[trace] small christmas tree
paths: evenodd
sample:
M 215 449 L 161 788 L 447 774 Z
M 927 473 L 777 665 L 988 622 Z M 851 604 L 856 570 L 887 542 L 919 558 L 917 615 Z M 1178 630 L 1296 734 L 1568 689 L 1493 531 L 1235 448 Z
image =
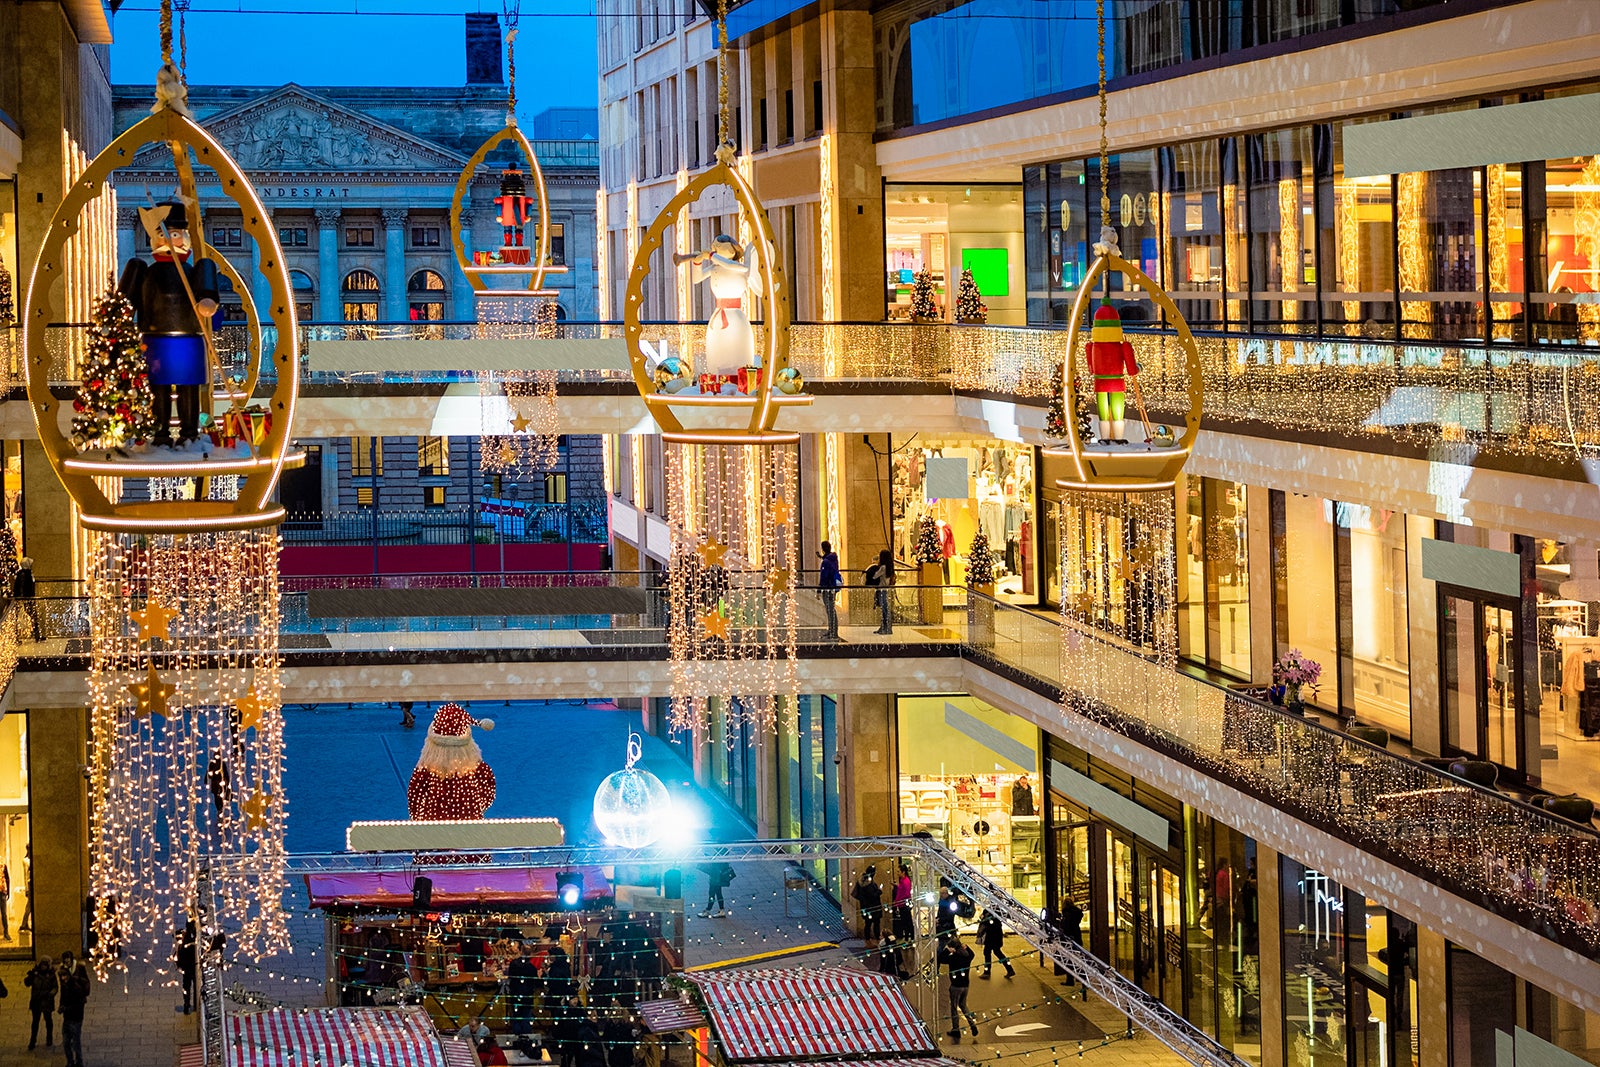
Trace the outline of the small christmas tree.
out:
M 911 316 L 914 321 L 931 322 L 939 319 L 940 314 L 935 302 L 934 284 L 931 269 L 925 268 L 915 274 L 911 298 Z
M 4 263 L 0 261 L 0 327 L 10 326 L 15 320 L 15 307 L 12 276 Z
M 152 437 L 156 429 L 140 336 L 131 303 L 113 284 L 97 299 L 92 318 L 79 391 L 73 403 L 72 439 L 80 449 L 99 448 L 117 449 Z
M 987 314 L 987 307 L 981 300 L 981 295 L 973 277 L 971 269 L 963 269 L 960 279 L 955 312 L 958 322 L 966 324 L 982 324 L 986 322 Z
M 914 552 L 919 563 L 942 563 L 943 557 L 940 534 L 935 520 L 927 515 L 921 519 L 918 529 L 918 541 Z
M 1064 412 L 1064 388 L 1063 371 L 1061 365 L 1056 364 L 1053 374 L 1051 395 L 1045 418 L 1044 432 L 1046 436 L 1055 439 L 1064 439 L 1067 435 Z
M 0 522 L 0 597 L 9 596 L 13 587 L 14 580 L 19 569 L 19 556 L 15 534 L 8 523 Z
M 978 587 L 992 586 L 994 582 L 994 559 L 987 536 L 980 530 L 975 534 L 968 553 L 967 568 L 967 578 L 969 586 Z

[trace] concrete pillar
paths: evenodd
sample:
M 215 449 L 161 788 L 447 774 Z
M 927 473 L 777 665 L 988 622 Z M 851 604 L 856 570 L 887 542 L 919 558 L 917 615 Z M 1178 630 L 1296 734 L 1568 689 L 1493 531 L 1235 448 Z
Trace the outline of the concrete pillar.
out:
M 460 321 L 477 322 L 476 298 L 474 291 L 458 262 L 453 273 L 454 304 L 453 317 Z M 464 207 L 460 217 L 460 231 L 466 254 L 470 257 L 473 249 L 472 236 L 472 216 Z
M 899 830 L 896 801 L 898 797 L 894 694 L 844 694 L 839 697 L 838 747 L 844 759 L 839 768 L 841 834 L 845 836 L 879 836 L 897 834 Z
M 406 284 L 407 280 L 405 258 L 405 230 L 408 214 L 406 209 L 386 209 L 382 213 L 384 225 L 384 320 L 391 322 L 404 322 L 409 320 Z
M 1270 490 L 1266 487 L 1248 486 L 1246 491 L 1249 627 L 1251 646 L 1251 681 L 1265 682 L 1271 679 L 1274 659 L 1273 605 L 1274 601 L 1270 504 Z
M 1416 997 L 1418 1038 L 1421 1067 L 1449 1067 L 1451 1042 L 1446 938 L 1441 933 L 1419 925 L 1417 929 L 1418 948 Z
M 31 709 L 29 713 L 29 761 L 33 897 L 33 929 L 37 955 L 44 957 L 70 950 L 79 955 L 83 950 L 82 907 L 87 891 L 87 793 L 82 771 L 86 758 L 86 710 L 82 708 Z
M 884 238 L 881 173 L 876 164 L 876 74 L 871 11 L 836 9 L 820 14 L 821 75 L 824 86 L 823 129 L 829 132 L 832 143 L 836 209 L 832 245 L 838 283 L 834 314 L 844 321 L 871 321 L 883 318 L 885 298 L 882 249 Z
M 71 499 L 55 474 L 37 440 L 25 440 L 21 442 L 23 461 L 23 552 L 34 559 L 34 574 L 38 580 L 75 578 L 79 576 L 75 550 L 76 542 Z
M 1257 891 L 1260 992 L 1261 1049 L 1261 1067 L 1285 1067 L 1283 988 L 1283 972 L 1280 858 L 1277 852 L 1257 845 Z
M 843 432 L 839 436 L 842 454 L 840 458 L 840 525 L 836 547 L 846 574 L 859 574 L 876 561 L 879 552 L 891 546 L 889 486 L 889 434 L 871 434 L 869 448 L 863 435 Z M 847 577 L 847 583 L 859 581 Z
M 315 211 L 318 227 L 318 265 L 316 318 L 321 322 L 341 322 L 343 318 L 340 296 L 342 280 L 339 270 L 338 251 L 338 230 L 341 213 L 339 208 L 322 208 Z

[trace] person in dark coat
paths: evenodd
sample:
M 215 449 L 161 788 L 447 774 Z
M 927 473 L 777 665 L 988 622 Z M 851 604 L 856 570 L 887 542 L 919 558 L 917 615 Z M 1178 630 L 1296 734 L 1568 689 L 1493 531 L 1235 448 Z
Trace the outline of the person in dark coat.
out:
M 974 1037 L 979 1036 L 975 1015 L 967 1008 L 967 998 L 970 986 L 970 971 L 974 956 L 973 950 L 962 941 L 959 935 L 954 935 L 942 942 L 937 957 L 937 963 L 947 966 L 949 973 L 948 989 L 951 1019 L 950 1039 L 959 1042 L 961 1017 L 965 1017 Z
M 1006 968 L 1006 977 L 1015 977 L 1015 970 L 1003 950 L 1005 935 L 1003 926 L 998 918 L 986 910 L 978 922 L 978 936 L 984 955 L 984 966 L 981 977 L 986 979 L 991 977 L 992 960 L 996 959 Z
M 539 988 L 539 976 L 537 967 L 525 948 L 508 966 L 509 1027 L 512 1033 L 521 1035 L 531 1033 L 533 1028 L 533 1000 Z
M 218 306 L 219 284 L 216 264 L 207 258 L 191 264 L 186 208 L 182 203 L 168 202 L 140 210 L 140 219 L 151 239 L 153 263 L 134 258 L 125 265 L 118 287 L 133 305 L 144 346 L 156 428 L 152 444 L 171 445 L 172 392 L 177 390 L 180 445 L 198 439 L 202 386 L 210 387 L 211 373 L 200 316 L 213 316 Z
M 881 938 L 883 889 L 875 881 L 876 866 L 870 865 L 863 872 L 859 881 L 852 887 L 851 896 L 859 906 L 863 923 L 863 938 L 869 942 L 875 942 Z
M 63 1043 L 67 1067 L 84 1067 L 81 1039 L 86 1002 L 90 994 L 91 984 L 87 970 L 81 962 L 75 962 L 71 952 L 65 952 L 62 957 L 58 978 L 60 987 L 60 1010 L 63 1017 Z
M 36 1045 L 40 1020 L 45 1021 L 46 1047 L 53 1046 L 54 1025 L 53 1014 L 55 1010 L 58 980 L 52 960 L 45 958 L 39 960 L 24 978 L 24 984 L 30 988 L 29 1006 L 32 1016 L 29 1049 L 34 1049 Z
M 181 975 L 183 998 L 183 1014 L 191 1014 L 196 996 L 197 959 L 197 935 L 194 921 L 189 921 L 178 935 L 176 941 L 176 962 Z

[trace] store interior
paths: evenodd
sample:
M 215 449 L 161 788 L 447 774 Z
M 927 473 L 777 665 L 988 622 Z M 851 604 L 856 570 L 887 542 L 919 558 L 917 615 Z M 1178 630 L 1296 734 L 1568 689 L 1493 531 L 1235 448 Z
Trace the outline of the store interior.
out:
M 929 832 L 968 863 L 1034 910 L 1044 906 L 1041 780 L 1038 773 L 1038 733 L 1035 727 L 966 695 L 898 696 L 899 811 L 902 833 Z
M 962 268 L 971 268 L 988 313 L 988 324 L 1026 324 L 1022 235 L 1023 216 L 1020 184 L 890 184 L 885 191 L 886 306 L 888 319 L 909 319 L 915 274 L 925 268 L 931 269 L 937 303 L 942 319 L 951 320 L 957 284 Z
M 4 908 L 5 918 L 0 938 L 0 958 L 14 955 L 25 958 L 31 953 L 30 890 L 30 797 L 28 767 L 28 718 L 26 712 L 12 711 L 0 718 L 0 908 Z
M 944 583 L 957 593 L 967 584 L 967 570 L 974 537 L 981 529 L 987 538 L 993 563 L 994 597 L 1013 604 L 1039 603 L 1035 531 L 1035 477 L 1033 447 L 975 438 L 917 436 L 904 441 L 891 440 L 895 555 L 901 560 L 914 563 L 922 518 L 931 517 L 939 527 Z

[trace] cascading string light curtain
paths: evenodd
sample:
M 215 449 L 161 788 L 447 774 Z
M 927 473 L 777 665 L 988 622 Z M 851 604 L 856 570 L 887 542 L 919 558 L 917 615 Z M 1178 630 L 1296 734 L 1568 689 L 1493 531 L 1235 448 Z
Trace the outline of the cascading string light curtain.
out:
M 743 720 L 765 735 L 792 721 L 798 685 L 796 657 L 798 622 L 797 588 L 801 567 L 798 539 L 798 446 L 663 443 L 672 542 L 667 581 L 667 638 L 672 677 L 670 721 L 673 730 L 702 736 L 710 721 L 710 698 L 718 698 L 731 723 Z
M 519 471 L 534 473 L 548 471 L 558 464 L 559 421 L 556 404 L 557 372 L 552 369 L 531 370 L 479 371 L 483 437 L 479 461 L 484 472 L 504 474 Z M 517 296 L 498 298 L 481 294 L 478 299 L 478 337 L 488 339 L 558 338 L 561 334 L 554 300 L 534 300 Z
M 285 859 L 277 530 L 270 529 L 144 535 L 95 531 L 90 543 L 91 729 L 90 795 L 91 921 L 102 950 L 93 955 L 95 968 L 102 976 L 138 957 L 164 971 L 173 963 L 165 933 L 192 911 L 198 866 L 209 856 L 236 861 L 213 875 L 221 922 L 237 948 L 262 953 L 288 944 L 287 917 L 276 898 L 259 898 L 254 887 L 281 877 Z

